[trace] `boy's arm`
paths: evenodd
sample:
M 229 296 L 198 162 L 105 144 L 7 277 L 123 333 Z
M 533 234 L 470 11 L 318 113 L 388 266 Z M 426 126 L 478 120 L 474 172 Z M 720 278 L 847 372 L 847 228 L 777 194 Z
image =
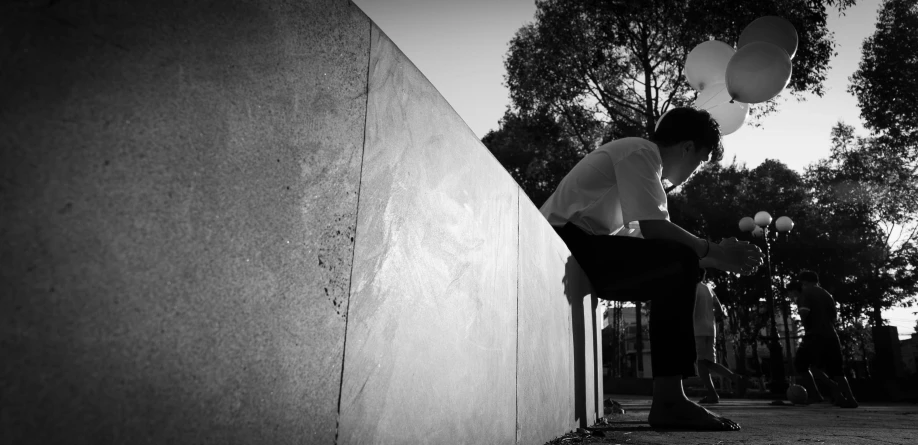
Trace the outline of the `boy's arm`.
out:
M 696 255 L 700 258 L 704 257 L 707 249 L 708 242 L 691 234 L 677 225 L 667 220 L 661 219 L 645 220 L 639 221 L 642 235 L 646 239 L 664 239 L 674 241 L 687 246 L 695 251 Z M 707 255 L 710 256 L 710 251 Z
M 642 234 L 645 239 L 664 239 L 674 241 L 689 247 L 701 258 L 700 267 L 713 267 L 730 272 L 747 273 L 753 273 L 762 263 L 762 254 L 759 248 L 753 245 L 733 239 L 724 240 L 720 243 L 709 242 L 693 235 L 670 221 L 661 219 L 639 221 Z
M 761 265 L 763 257 L 761 251 L 756 246 L 738 242 L 714 244 L 695 236 L 669 221 L 666 194 L 662 186 L 661 169 L 658 156 L 654 156 L 650 150 L 637 150 L 614 164 L 623 221 L 627 223 L 638 220 L 644 239 L 665 239 L 675 241 L 692 249 L 699 258 L 709 258 L 700 265 L 707 267 L 714 267 L 730 272 L 752 273 Z

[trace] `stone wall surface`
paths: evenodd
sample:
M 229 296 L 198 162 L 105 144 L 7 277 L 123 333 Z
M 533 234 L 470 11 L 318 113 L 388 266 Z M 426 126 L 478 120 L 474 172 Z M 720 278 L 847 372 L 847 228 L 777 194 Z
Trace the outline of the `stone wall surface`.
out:
M 0 441 L 11 443 L 330 443 L 334 442 L 364 126 L 370 21 L 357 7 L 345 0 L 226 0 L 217 2 L 76 0 L 63 2 L 3 2 L 0 47 L 0 131 L 2 183 L 2 298 L 0 302 L 2 333 Z
M 439 436 L 460 443 L 514 443 L 516 348 L 517 185 L 430 83 L 375 25 L 372 36 L 366 142 L 359 208 L 355 258 L 342 391 L 340 443 L 421 443 Z
M 520 340 L 518 363 L 518 438 L 520 443 L 545 443 L 557 436 L 557 432 L 572 429 L 579 423 L 575 416 L 575 392 L 573 318 L 574 301 L 565 295 L 567 262 L 571 260 L 569 251 L 537 209 L 523 197 L 520 207 L 519 311 L 518 333 Z
M 0 212 L 0 290 L 0 385 L 0 443 L 515 443 L 538 444 L 596 420 L 602 395 L 596 307 L 588 283 L 564 245 L 511 178 L 422 74 L 356 6 L 345 0 L 225 0 L 221 2 L 76 0 L 0 3 Z

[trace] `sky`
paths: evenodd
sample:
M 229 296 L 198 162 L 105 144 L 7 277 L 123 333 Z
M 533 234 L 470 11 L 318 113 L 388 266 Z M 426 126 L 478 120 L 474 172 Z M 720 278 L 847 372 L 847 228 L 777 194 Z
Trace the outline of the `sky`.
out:
M 504 84 L 504 59 L 510 41 L 518 29 L 534 19 L 535 0 L 353 0 L 408 57 L 439 91 L 479 138 L 498 127 L 498 122 L 509 103 L 508 91 Z M 724 138 L 725 160 L 735 158 L 752 169 L 766 159 L 777 159 L 801 173 L 808 164 L 829 156 L 830 130 L 839 120 L 854 126 L 858 134 L 866 136 L 855 97 L 847 92 L 848 79 L 859 65 L 862 41 L 873 33 L 880 0 L 859 0 L 856 6 L 847 9 L 842 17 L 834 8 L 829 10 L 828 27 L 834 34 L 837 55 L 831 59 L 823 97 L 809 95 L 801 102 L 787 94 L 779 95 L 779 110 L 762 120 L 760 128 L 747 125 Z M 897 325 L 902 339 L 913 333 L 916 319 L 913 308 L 890 311 L 884 315 L 893 325 Z

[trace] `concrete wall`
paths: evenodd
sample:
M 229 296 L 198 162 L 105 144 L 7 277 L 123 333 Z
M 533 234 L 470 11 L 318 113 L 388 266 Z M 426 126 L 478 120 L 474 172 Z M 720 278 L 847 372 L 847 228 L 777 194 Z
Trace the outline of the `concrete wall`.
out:
M 536 209 L 439 94 L 393 44 L 348 0 L 230 0 L 219 2 L 74 0 L 41 6 L 24 2 L 0 5 L 0 130 L 2 182 L 2 251 L 0 443 L 430 443 L 542 443 L 573 428 L 593 423 L 601 406 L 598 311 L 582 272 Z
M 2 391 L 1 441 L 11 443 L 330 443 L 334 442 L 365 115 L 370 21 L 349 1 L 245 1 L 191 2 L 177 1 L 130 1 L 3 2 L 0 52 L 0 129 L 2 184 Z

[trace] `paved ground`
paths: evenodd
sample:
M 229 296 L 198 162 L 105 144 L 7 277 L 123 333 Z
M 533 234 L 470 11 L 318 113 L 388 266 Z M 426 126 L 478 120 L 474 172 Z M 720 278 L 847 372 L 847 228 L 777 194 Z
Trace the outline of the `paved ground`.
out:
M 624 396 L 611 396 L 622 405 L 626 414 L 606 416 L 607 425 L 596 425 L 597 432 L 591 435 L 573 433 L 551 441 L 550 445 L 585 444 L 719 444 L 805 444 L 809 445 L 850 444 L 918 444 L 918 405 L 911 403 L 863 403 L 858 409 L 844 409 L 825 404 L 805 406 L 773 406 L 769 400 L 722 399 L 712 410 L 737 422 L 743 427 L 740 432 L 654 431 L 646 422 L 650 406 L 650 397 Z

